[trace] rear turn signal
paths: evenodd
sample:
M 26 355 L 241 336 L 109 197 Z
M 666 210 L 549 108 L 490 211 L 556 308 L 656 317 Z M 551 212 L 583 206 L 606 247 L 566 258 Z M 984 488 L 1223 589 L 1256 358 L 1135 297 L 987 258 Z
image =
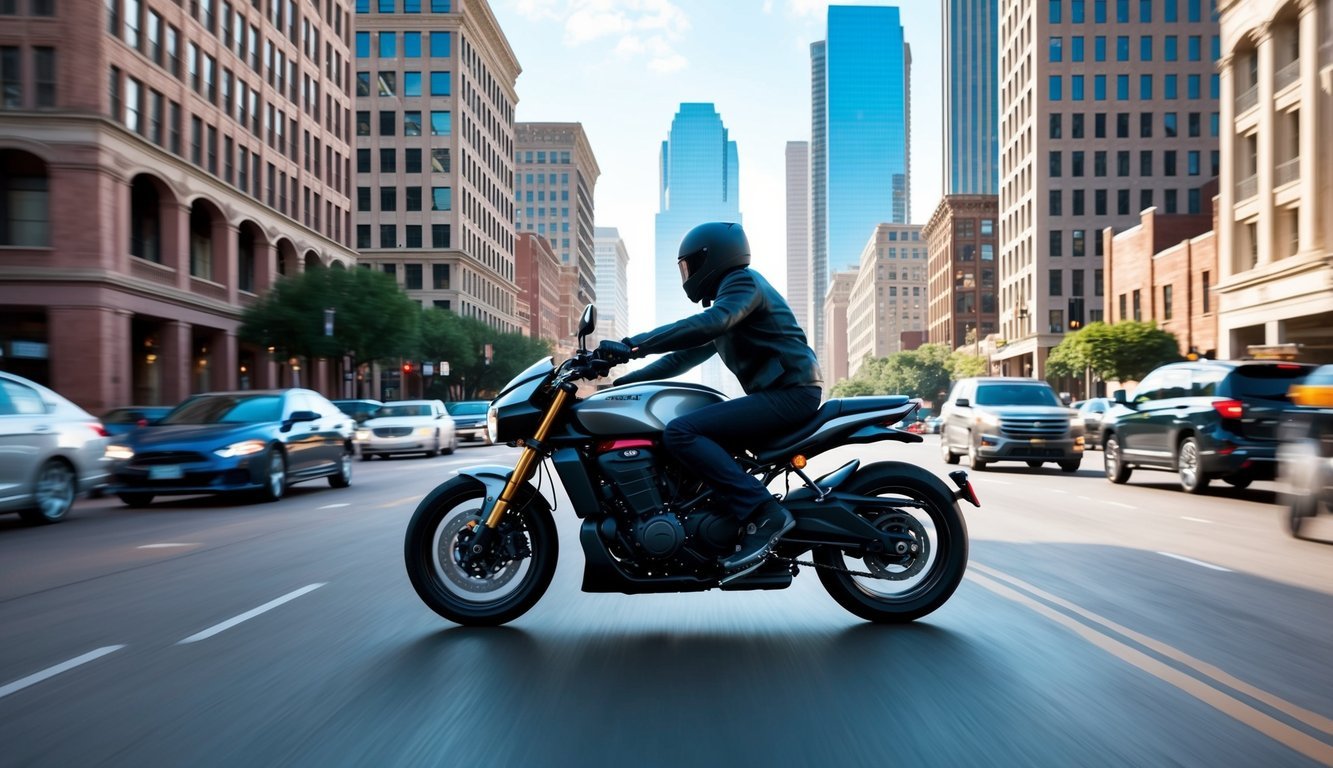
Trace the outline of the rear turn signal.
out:
M 1216 411 L 1225 419 L 1237 419 L 1242 418 L 1244 411 L 1244 407 L 1242 402 L 1237 400 L 1222 400 L 1216 401 L 1212 404 Z
M 807 460 L 805 456 L 801 455 L 796 455 L 791 458 L 790 463 L 796 470 L 803 470 L 807 465 Z
M 956 499 L 967 501 L 977 508 L 980 508 L 979 500 L 970 482 L 965 471 L 958 470 L 949 473 L 949 477 L 955 484 L 958 488 L 954 495 Z

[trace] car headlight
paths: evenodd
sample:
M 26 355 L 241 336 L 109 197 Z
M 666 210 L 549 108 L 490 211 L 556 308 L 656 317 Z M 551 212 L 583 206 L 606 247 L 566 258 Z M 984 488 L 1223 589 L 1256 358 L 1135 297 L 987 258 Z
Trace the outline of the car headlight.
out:
M 251 455 L 264 451 L 267 446 L 265 441 L 261 440 L 246 440 L 229 445 L 223 448 L 214 451 L 215 455 L 224 458 L 230 458 Z
M 369 439 L 371 435 L 370 429 L 357 429 L 354 434 L 355 441 L 365 441 Z
M 105 457 L 114 460 L 129 460 L 135 455 L 133 449 L 127 445 L 115 444 L 109 444 L 105 450 Z
M 431 436 L 435 434 L 435 427 L 420 427 L 415 430 L 415 434 L 419 436 Z
M 1000 420 L 998 416 L 994 414 L 984 412 L 978 414 L 976 417 L 977 423 L 984 426 L 993 427 L 998 427 L 1000 424 Z
M 493 443 L 498 442 L 498 407 L 492 406 L 488 409 L 487 416 L 487 430 L 489 439 Z
M 1071 419 L 1070 424 L 1071 428 L 1076 429 L 1084 429 L 1086 426 L 1084 418 L 1075 417 Z

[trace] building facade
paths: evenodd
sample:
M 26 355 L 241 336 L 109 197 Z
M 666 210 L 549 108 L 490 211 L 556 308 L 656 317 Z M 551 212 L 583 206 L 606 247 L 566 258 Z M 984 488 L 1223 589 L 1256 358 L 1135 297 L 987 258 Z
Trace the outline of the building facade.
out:
M 847 318 L 847 355 L 849 375 L 854 376 L 867 358 L 887 356 L 903 350 L 903 333 L 926 330 L 927 310 L 927 247 L 921 236 L 921 225 L 881 224 L 875 227 L 869 241 L 864 245 L 857 275 L 848 299 Z
M 820 318 L 829 274 L 858 264 L 866 234 L 881 222 L 906 223 L 910 217 L 910 51 L 906 43 L 897 6 L 837 6 L 828 7 L 826 40 L 812 46 L 812 125 L 811 166 L 812 238 L 820 244 L 812 248 L 816 280 L 813 290 L 816 318 Z M 825 334 L 816 328 L 816 344 L 822 344 Z
M 998 331 L 997 295 L 999 282 L 998 253 L 998 198 L 994 195 L 948 195 L 943 199 L 922 231 L 928 252 L 928 283 L 927 337 L 929 342 L 945 344 L 954 349 L 976 343 Z
M 998 64 L 999 0 L 943 0 L 944 132 L 945 195 L 997 195 L 999 190 L 999 145 Z
M 516 125 L 515 182 L 515 225 L 518 231 L 534 232 L 547 238 L 562 263 L 576 267 L 579 279 L 577 303 L 580 308 L 596 301 L 597 270 L 594 249 L 594 191 L 600 171 L 582 125 L 578 123 L 520 123 Z
M 850 296 L 857 279 L 858 269 L 853 269 L 834 273 L 831 278 L 827 295 L 823 304 L 825 314 L 823 326 L 827 329 L 828 344 L 822 355 L 821 367 L 824 378 L 823 385 L 825 392 L 829 392 L 836 384 L 847 379 L 850 375 L 849 371 L 847 342 L 848 336 L 848 313 Z
M 561 338 L 568 336 L 569 330 L 562 326 L 561 287 L 561 263 L 545 237 L 531 233 L 521 232 L 516 237 L 515 264 L 519 303 L 527 307 L 529 325 L 522 330 L 532 338 L 548 340 L 554 347 Z
M 171 0 L 105 0 L 95 3 L 11 2 L 0 28 L 0 232 L 0 366 L 50 386 L 94 413 L 126 404 L 174 404 L 194 392 L 297 383 L 337 395 L 341 387 L 335 361 L 290 361 L 278 350 L 252 348 L 236 338 L 242 312 L 280 277 L 315 268 L 346 268 L 353 265 L 348 172 L 351 105 L 347 69 L 351 13 L 348 1 L 180 4 Z
M 355 84 L 355 242 L 362 264 L 393 274 L 407 293 L 426 307 L 436 307 L 475 318 L 503 332 L 517 332 L 515 269 L 514 116 L 519 63 L 485 0 L 427 0 L 411 5 L 360 0 L 356 4 L 353 69 Z
M 1329 152 L 1328 137 L 1333 134 L 1333 4 L 1328 0 L 1250 0 L 1246 2 L 1220 1 L 1222 46 L 1221 73 L 1221 174 L 1217 222 L 1219 355 L 1241 358 L 1251 345 L 1297 344 L 1302 360 L 1333 363 L 1333 152 Z
M 1103 240 L 1095 234 L 1107 227 L 1122 229 L 1136 224 L 1140 211 L 1157 205 L 1164 214 L 1200 213 L 1205 207 L 1203 186 L 1218 174 L 1218 81 L 1213 68 L 1219 52 L 1218 26 L 1204 0 L 1157 2 L 1058 0 L 1045 4 L 1003 0 L 1001 7 L 1000 333 L 1008 343 L 996 355 L 1002 374 L 1043 376 L 1046 354 L 1074 327 L 1104 318 L 1103 301 L 1090 290 L 1103 261 Z
M 598 313 L 597 339 L 622 339 L 631 333 L 629 324 L 628 268 L 629 256 L 618 229 L 611 227 L 595 227 L 594 234 L 596 269 L 596 289 Z
M 786 190 L 786 252 L 787 300 L 798 322 L 810 338 L 814 327 L 812 320 L 810 234 L 810 199 L 809 142 L 788 141 L 785 150 Z

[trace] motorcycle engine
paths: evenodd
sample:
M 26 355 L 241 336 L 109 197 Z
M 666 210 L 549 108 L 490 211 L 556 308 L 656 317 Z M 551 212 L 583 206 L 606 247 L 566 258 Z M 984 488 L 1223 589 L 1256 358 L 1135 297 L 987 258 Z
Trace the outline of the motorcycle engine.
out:
M 685 542 L 686 534 L 680 519 L 673 513 L 664 510 L 662 489 L 658 482 L 661 475 L 651 441 L 623 441 L 615 444 L 598 456 L 598 462 L 605 478 L 611 482 L 627 513 L 626 527 L 621 529 L 628 534 L 629 542 L 642 556 L 657 560 L 668 558 L 677 552 Z

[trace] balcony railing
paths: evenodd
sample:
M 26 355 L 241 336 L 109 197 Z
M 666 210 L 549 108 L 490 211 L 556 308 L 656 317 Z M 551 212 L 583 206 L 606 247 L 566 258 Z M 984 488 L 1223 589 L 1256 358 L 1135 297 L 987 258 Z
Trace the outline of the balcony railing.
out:
M 1280 163 L 1276 166 L 1275 179 L 1275 186 L 1279 186 L 1296 181 L 1300 178 L 1300 158 L 1298 157 Z
M 1243 201 L 1257 196 L 1257 175 L 1252 175 L 1239 181 L 1236 188 L 1238 200 Z
M 1256 106 L 1258 101 L 1258 87 L 1255 85 L 1240 93 L 1236 100 L 1236 108 L 1238 113 L 1243 113 Z
M 1300 60 L 1296 59 L 1277 70 L 1275 78 L 1275 86 L 1276 90 L 1280 91 L 1298 80 L 1300 75 Z

